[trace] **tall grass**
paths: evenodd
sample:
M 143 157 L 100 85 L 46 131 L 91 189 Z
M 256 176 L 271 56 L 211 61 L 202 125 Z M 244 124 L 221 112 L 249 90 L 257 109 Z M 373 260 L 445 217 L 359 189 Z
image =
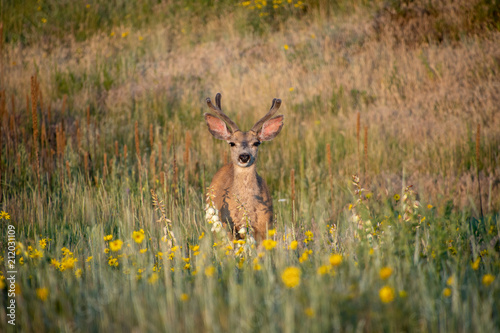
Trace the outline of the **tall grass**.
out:
M 328 330 L 407 331 L 494 331 L 500 326 L 499 228 L 500 188 L 498 112 L 499 98 L 499 33 L 490 23 L 475 29 L 455 23 L 466 33 L 403 42 L 396 23 L 404 16 L 390 17 L 393 30 L 375 29 L 385 7 L 381 3 L 304 1 L 273 9 L 273 1 L 234 5 L 224 1 L 189 1 L 181 8 L 177 2 L 122 2 L 62 3 L 50 1 L 41 5 L 48 22 L 42 23 L 35 3 L 2 2 L 4 30 L 0 139 L 1 208 L 11 216 L 2 215 L 0 230 L 5 235 L 9 224 L 16 226 L 17 254 L 17 331 L 117 330 L 164 331 L 324 331 Z M 260 118 L 274 97 L 282 98 L 286 124 L 277 139 L 260 147 L 258 171 L 265 178 L 274 199 L 276 230 L 269 233 L 272 241 L 240 254 L 237 245 L 214 233 L 204 217 L 206 186 L 227 158 L 227 145 L 212 139 L 203 122 L 204 98 L 221 91 L 226 111 L 244 130 Z M 6 296 L 1 298 L 0 330 L 13 331 L 5 314 Z M 296 287 L 282 274 L 290 267 L 299 267 L 300 277 Z M 30 30 L 21 29 L 15 18 L 38 23 Z M 5 279 L 0 278 L 1 294 L 6 295 Z M 0 239 L 2 251 L 6 249 L 6 236 Z

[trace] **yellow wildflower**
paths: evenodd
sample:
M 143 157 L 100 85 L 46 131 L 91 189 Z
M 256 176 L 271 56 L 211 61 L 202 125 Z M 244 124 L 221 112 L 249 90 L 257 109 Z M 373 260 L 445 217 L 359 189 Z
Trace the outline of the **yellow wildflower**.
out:
M 113 266 L 117 267 L 119 264 L 117 259 L 115 258 L 110 258 L 108 261 L 109 266 Z
M 89 256 L 88 258 L 87 256 L 86 262 L 90 262 L 93 258 L 93 256 Z
M 10 219 L 10 215 L 6 212 L 5 211 L 1 211 L 0 214 L 0 219 L 4 219 L 8 220 Z
M 392 197 L 397 201 L 401 200 L 400 199 L 400 195 L 398 194 L 396 194 Z
M 36 294 L 39 299 L 43 301 L 46 301 L 48 297 L 49 293 L 48 289 L 46 288 L 37 288 L 36 290 Z
M 495 278 L 496 277 L 490 274 L 487 274 L 483 276 L 482 281 L 483 285 L 488 286 L 490 285 L 494 282 Z
M 300 279 L 301 273 L 300 269 L 292 266 L 293 267 L 289 267 L 284 270 L 281 276 L 283 282 L 287 288 L 293 288 L 297 287 L 300 283 Z
M 311 253 L 312 255 L 312 250 L 305 250 L 299 259 L 299 262 L 302 263 L 308 260 L 308 257 Z
M 113 236 L 114 235 L 109 234 L 111 235 L 104 236 L 104 241 L 108 241 L 112 240 Z
M 382 302 L 385 303 L 389 303 L 393 301 L 394 299 L 394 290 L 392 287 L 388 286 L 383 286 L 379 291 L 379 296 Z
M 138 231 L 134 231 L 132 235 L 132 237 L 136 243 L 141 244 L 143 241 L 145 237 L 144 232 Z
M 199 241 L 200 240 L 204 237 L 205 233 L 203 231 L 202 233 L 199 237 Z
M 275 235 L 276 233 L 276 229 L 271 229 L 269 230 L 268 231 L 268 235 L 271 237 Z
M 294 241 L 291 242 L 289 248 L 292 250 L 296 250 L 298 246 L 298 242 L 294 240 Z
M 146 248 L 142 249 L 140 251 L 141 254 L 147 252 L 148 249 Z
M 75 264 L 75 263 L 79 260 L 70 256 L 68 256 L 63 258 L 59 267 L 60 271 L 65 271 L 65 270 L 74 268 Z
M 45 249 L 47 245 L 47 239 L 45 238 L 40 240 L 39 241 L 40 247 L 43 249 Z
M 65 255 L 73 255 L 69 249 L 65 247 L 61 248 L 61 250 L 63 254 L 63 255 L 67 256 Z
M 43 258 L 43 252 L 40 251 L 36 249 L 33 249 L 33 250 L 30 254 L 29 256 L 32 258 L 37 259 Z
M 392 268 L 388 267 L 384 267 L 379 271 L 379 275 L 382 280 L 385 280 L 389 278 L 392 274 Z
M 59 261 L 55 259 L 51 259 L 51 265 L 55 267 L 56 268 L 58 268 L 60 266 L 60 262 Z
M 77 269 L 75 272 L 75 276 L 78 278 L 80 278 L 82 274 L 82 269 Z
M 324 275 L 330 272 L 331 266 L 325 265 L 320 266 L 317 270 L 317 274 L 320 275 Z
M 109 244 L 111 251 L 115 252 L 120 250 L 122 247 L 123 243 L 124 242 L 120 240 L 116 240 L 109 243 Z
M 258 258 L 255 258 L 253 261 L 253 269 L 256 271 L 258 271 L 262 269 L 262 267 L 259 263 Z
M 450 297 L 452 292 L 450 288 L 445 288 L 442 293 L 444 297 Z
M 312 232 L 310 231 L 306 231 L 305 233 L 306 239 L 304 241 L 306 244 L 310 241 L 312 241 L 314 236 Z
M 329 259 L 330 263 L 334 268 L 342 263 L 342 255 L 336 254 L 332 254 Z
M 180 297 L 181 301 L 182 301 L 184 302 L 189 300 L 189 295 L 184 293 L 182 293 Z
M 290 49 L 289 48 L 289 47 L 286 43 L 284 46 L 285 51 L 286 50 Z
M 277 244 L 277 242 L 273 240 L 269 239 L 267 239 L 262 242 L 262 243 L 266 250 L 272 250 Z
M 471 262 L 471 266 L 473 270 L 478 270 L 481 258 L 482 257 L 478 257 L 472 264 Z
M 127 30 L 125 33 L 124 31 L 121 35 L 122 38 L 124 38 L 128 36 L 129 34 L 129 33 Z

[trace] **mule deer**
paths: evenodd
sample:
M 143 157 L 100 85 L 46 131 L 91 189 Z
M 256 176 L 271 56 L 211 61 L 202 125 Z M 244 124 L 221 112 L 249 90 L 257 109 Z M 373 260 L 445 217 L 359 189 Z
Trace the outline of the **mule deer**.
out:
M 265 239 L 267 230 L 273 223 L 273 209 L 272 200 L 266 182 L 256 173 L 256 162 L 259 144 L 264 141 L 269 141 L 275 138 L 280 132 L 283 126 L 284 115 L 273 116 L 281 105 L 281 99 L 273 99 L 272 105 L 268 113 L 255 124 L 249 132 L 242 132 L 235 123 L 221 110 L 221 94 L 217 93 L 214 106 L 209 98 L 205 99 L 208 105 L 217 117 L 209 113 L 204 114 L 210 133 L 217 139 L 224 140 L 230 145 L 231 153 L 230 163 L 222 167 L 214 176 L 210 186 L 215 195 L 214 202 L 215 208 L 219 210 L 219 217 L 224 225 L 228 224 L 235 238 L 243 238 L 246 222 L 243 215 L 245 211 L 250 221 L 250 225 L 257 241 Z M 237 209 L 240 204 L 245 208 Z

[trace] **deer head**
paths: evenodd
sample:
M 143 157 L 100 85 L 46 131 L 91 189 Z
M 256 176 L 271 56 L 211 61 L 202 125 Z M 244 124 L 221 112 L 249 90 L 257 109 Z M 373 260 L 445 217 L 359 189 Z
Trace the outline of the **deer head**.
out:
M 282 104 L 280 99 L 273 99 L 271 108 L 268 113 L 255 124 L 250 131 L 246 132 L 241 131 L 235 123 L 222 111 L 221 104 L 221 94 L 219 93 L 215 96 L 216 105 L 214 106 L 209 98 L 206 99 L 208 106 L 217 116 L 217 117 L 209 113 L 204 114 L 207 125 L 210 132 L 215 138 L 226 141 L 231 147 L 231 160 L 234 165 L 243 168 L 247 168 L 255 165 L 259 145 L 264 141 L 269 141 L 275 138 L 280 132 L 283 126 L 284 115 L 274 116 Z

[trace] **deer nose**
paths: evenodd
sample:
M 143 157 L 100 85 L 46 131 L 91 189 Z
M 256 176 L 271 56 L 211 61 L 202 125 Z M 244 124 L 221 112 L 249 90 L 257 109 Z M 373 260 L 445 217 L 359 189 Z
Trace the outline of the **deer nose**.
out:
M 239 161 L 242 163 L 247 163 L 250 159 L 251 156 L 248 154 L 243 154 L 239 155 Z

